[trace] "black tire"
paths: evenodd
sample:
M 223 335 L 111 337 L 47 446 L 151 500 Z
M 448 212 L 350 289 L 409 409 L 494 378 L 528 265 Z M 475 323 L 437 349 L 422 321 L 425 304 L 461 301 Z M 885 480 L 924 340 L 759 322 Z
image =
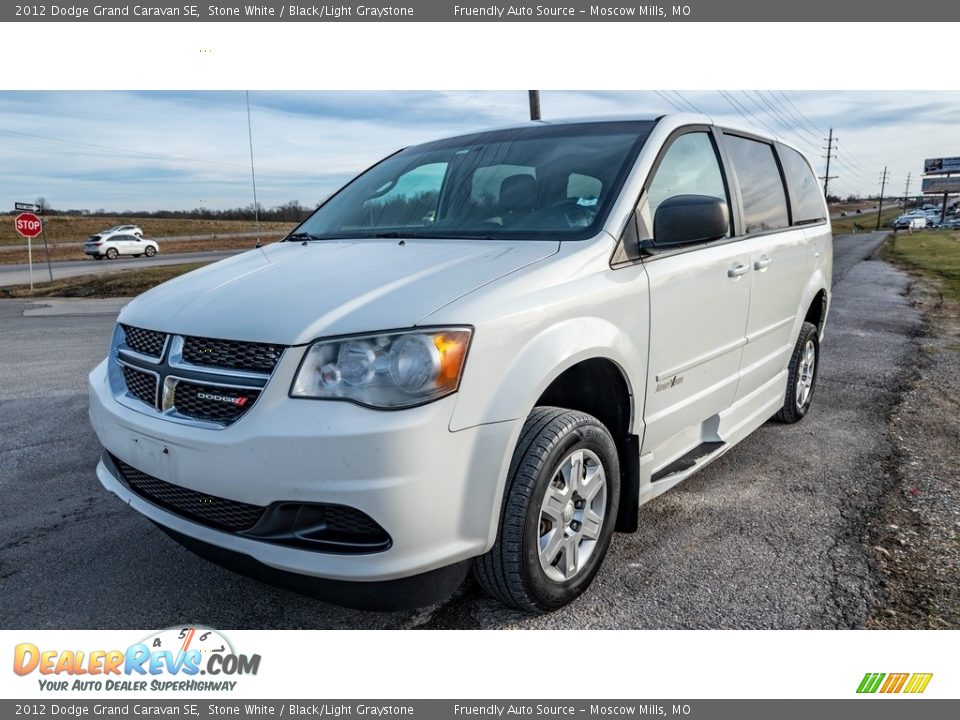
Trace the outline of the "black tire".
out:
M 148 246 L 145 250 L 145 255 L 149 258 L 154 256 L 158 253 L 157 252 L 155 248 L 151 246 Z
M 135 258 L 139 258 L 142 257 L 142 254 L 135 254 L 134 256 Z
M 595 418 L 584 413 L 551 407 L 537 407 L 526 420 L 512 458 L 502 507 L 497 540 L 489 552 L 477 558 L 474 564 L 474 575 L 486 592 L 507 605 L 532 613 L 548 612 L 569 604 L 587 589 L 597 573 L 608 548 L 614 529 L 619 502 L 620 482 L 619 462 L 615 443 L 606 427 Z M 541 503 L 561 464 L 578 449 L 590 450 L 599 460 L 606 476 L 606 497 L 603 521 L 595 544 L 586 560 L 569 579 L 561 581 L 550 578 L 540 564 L 539 549 Z
M 118 251 L 114 248 L 108 248 L 105 254 L 107 258 L 112 260 L 118 258 Z
M 97 254 L 92 257 L 96 260 L 101 260 L 105 257 L 103 255 Z
M 790 424 L 798 422 L 803 419 L 811 406 L 814 394 L 820 361 L 819 344 L 819 332 L 817 326 L 809 322 L 803 322 L 788 368 L 788 382 L 783 406 L 773 418 L 780 422 Z M 798 401 L 797 387 L 801 380 L 801 370 L 804 365 L 804 355 L 808 348 L 808 343 L 812 343 L 814 354 L 814 361 L 812 371 L 812 375 L 809 379 L 809 390 L 803 403 Z

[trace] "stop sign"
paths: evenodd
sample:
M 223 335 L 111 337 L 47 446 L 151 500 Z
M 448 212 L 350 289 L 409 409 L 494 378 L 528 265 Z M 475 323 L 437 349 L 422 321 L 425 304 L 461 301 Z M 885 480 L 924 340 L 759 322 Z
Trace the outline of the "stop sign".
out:
M 17 232 L 22 236 L 30 238 L 34 238 L 40 234 L 42 230 L 42 222 L 40 218 L 32 213 L 25 212 L 16 216 L 15 221 L 15 227 Z

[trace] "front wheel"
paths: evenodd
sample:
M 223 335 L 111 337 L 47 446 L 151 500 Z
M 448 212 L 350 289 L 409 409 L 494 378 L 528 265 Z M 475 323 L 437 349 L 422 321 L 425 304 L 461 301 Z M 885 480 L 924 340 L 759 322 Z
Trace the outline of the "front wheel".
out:
M 807 413 L 812 403 L 819 363 L 819 342 L 817 325 L 804 321 L 788 367 L 788 383 L 783 405 L 774 418 L 781 422 L 791 424 L 800 421 Z
M 145 255 L 149 258 L 155 256 L 157 252 L 155 248 L 152 246 L 148 246 L 145 250 Z
M 619 503 L 620 473 L 616 446 L 608 430 L 598 419 L 584 413 L 551 407 L 537 407 L 525 422 L 511 463 L 497 539 L 492 549 L 474 562 L 475 576 L 486 592 L 508 605 L 530 612 L 543 612 L 555 610 L 573 601 L 588 588 L 599 569 L 612 537 Z

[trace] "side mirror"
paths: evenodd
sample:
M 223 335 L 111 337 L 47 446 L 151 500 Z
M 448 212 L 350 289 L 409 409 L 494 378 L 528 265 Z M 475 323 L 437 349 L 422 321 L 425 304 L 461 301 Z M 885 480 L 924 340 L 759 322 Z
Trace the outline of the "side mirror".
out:
M 657 247 L 664 247 L 716 240 L 725 236 L 729 228 L 729 211 L 726 201 L 715 197 L 700 195 L 678 195 L 666 199 L 659 205 L 654 218 L 654 233 L 653 244 Z

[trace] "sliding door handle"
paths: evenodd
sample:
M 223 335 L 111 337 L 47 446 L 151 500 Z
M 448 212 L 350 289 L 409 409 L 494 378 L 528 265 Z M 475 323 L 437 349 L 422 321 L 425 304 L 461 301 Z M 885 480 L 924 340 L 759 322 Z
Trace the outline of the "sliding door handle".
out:
M 728 277 L 733 278 L 737 278 L 749 272 L 750 266 L 744 264 L 738 263 L 728 268 L 727 273 Z
M 771 263 L 771 259 L 766 256 L 762 256 L 754 262 L 754 269 L 761 272 L 765 271 Z

